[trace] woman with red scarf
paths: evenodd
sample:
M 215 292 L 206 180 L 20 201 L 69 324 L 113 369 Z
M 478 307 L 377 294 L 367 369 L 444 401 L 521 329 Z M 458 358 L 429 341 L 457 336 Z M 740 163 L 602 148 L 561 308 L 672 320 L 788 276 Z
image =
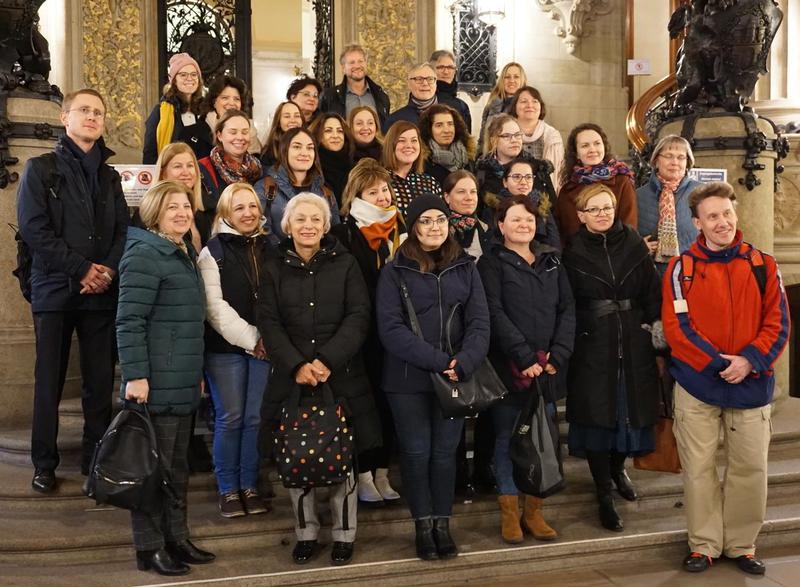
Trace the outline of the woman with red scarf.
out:
M 373 308 L 373 321 L 362 351 L 368 375 L 374 394 L 383 433 L 382 447 L 361 453 L 358 459 L 359 469 L 358 496 L 362 503 L 373 506 L 396 503 L 401 496 L 391 487 L 388 477 L 389 460 L 393 451 L 395 432 L 392 416 L 385 395 L 381 389 L 384 350 L 377 333 L 375 315 L 375 296 L 379 273 L 385 264 L 394 257 L 394 253 L 406 237 L 405 225 L 396 205 L 389 172 L 372 158 L 364 158 L 359 161 L 350 173 L 342 198 L 342 224 L 333 227 L 331 231 L 356 259 L 366 282 Z
M 599 183 L 608 187 L 615 195 L 617 202 L 616 217 L 624 224 L 637 228 L 637 201 L 632 171 L 623 162 L 619 161 L 611 154 L 607 137 L 602 128 L 594 123 L 583 123 L 572 130 L 567 140 L 566 153 L 561 172 L 561 185 L 554 211 L 554 215 L 561 235 L 562 243 L 566 244 L 580 228 L 575 201 L 579 192 L 588 185 Z
M 213 200 L 215 209 L 221 193 L 228 185 L 241 182 L 253 184 L 262 177 L 262 166 L 258 158 L 248 152 L 251 142 L 251 124 L 247 114 L 239 110 L 232 109 L 226 111 L 219 119 L 215 128 L 215 137 L 216 145 L 211 151 L 210 155 L 198 161 L 204 186 Z

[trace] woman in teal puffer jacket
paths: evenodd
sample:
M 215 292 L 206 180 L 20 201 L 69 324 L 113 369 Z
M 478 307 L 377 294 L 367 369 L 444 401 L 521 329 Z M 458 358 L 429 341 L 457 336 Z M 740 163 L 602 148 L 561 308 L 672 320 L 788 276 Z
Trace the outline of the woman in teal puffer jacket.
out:
M 147 230 L 132 228 L 129 232 L 120 267 L 119 299 L 116 320 L 118 349 L 122 376 L 122 395 L 125 400 L 148 404 L 162 460 L 183 503 L 177 507 L 165 501 L 160 514 L 153 515 L 132 511 L 133 536 L 139 570 L 153 569 L 161 575 L 179 575 L 189 572 L 188 564 L 209 563 L 215 556 L 198 548 L 189 541 L 186 511 L 188 468 L 187 450 L 191 431 L 192 414 L 198 405 L 201 389 L 204 343 L 204 288 L 196 263 L 196 252 L 182 239 L 191 227 L 194 208 L 191 192 L 181 183 L 163 180 L 148 190 L 140 206 L 140 217 Z

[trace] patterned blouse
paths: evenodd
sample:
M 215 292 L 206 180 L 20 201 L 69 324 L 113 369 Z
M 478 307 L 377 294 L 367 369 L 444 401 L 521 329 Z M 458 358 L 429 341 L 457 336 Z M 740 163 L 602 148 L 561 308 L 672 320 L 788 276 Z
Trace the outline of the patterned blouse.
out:
M 415 198 L 425 193 L 431 193 L 440 197 L 444 197 L 441 187 L 434 177 L 427 174 L 420 174 L 412 171 L 404 178 L 390 171 L 391 179 L 391 185 L 394 190 L 396 197 L 396 204 L 398 209 L 404 217 L 409 206 Z

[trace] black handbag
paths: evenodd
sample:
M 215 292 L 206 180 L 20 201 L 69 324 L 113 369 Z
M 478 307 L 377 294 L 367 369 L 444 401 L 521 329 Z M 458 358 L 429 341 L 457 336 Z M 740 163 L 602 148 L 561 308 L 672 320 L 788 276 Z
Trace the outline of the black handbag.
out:
M 550 496 L 564 489 L 565 481 L 560 450 L 560 440 L 558 426 L 555 418 L 547 414 L 545 396 L 542 389 L 543 379 L 552 384 L 551 376 L 543 374 L 535 378 L 536 392 L 531 392 L 525 408 L 520 412 L 514 427 L 509 447 L 509 455 L 512 461 L 514 482 L 519 491 L 525 494 L 543 498 Z
M 112 421 L 95 449 L 86 486 L 86 496 L 95 499 L 96 503 L 152 514 L 160 513 L 166 502 L 173 507 L 180 507 L 183 502 L 171 484 L 169 473 L 164 469 L 157 443 L 155 431 L 145 403 L 139 408 L 132 408 L 127 403 Z
M 473 374 L 468 378 L 462 381 L 452 381 L 441 373 L 431 372 L 430 377 L 444 416 L 449 417 L 473 417 L 485 410 L 505 396 L 508 390 L 486 357 Z M 416 313 L 413 307 L 405 280 L 400 276 L 400 283 L 401 291 L 409 318 L 411 329 L 416 335 L 424 340 Z M 450 335 L 450 327 L 459 305 L 457 304 L 451 311 L 446 324 L 447 352 L 452 356 L 454 355 Z

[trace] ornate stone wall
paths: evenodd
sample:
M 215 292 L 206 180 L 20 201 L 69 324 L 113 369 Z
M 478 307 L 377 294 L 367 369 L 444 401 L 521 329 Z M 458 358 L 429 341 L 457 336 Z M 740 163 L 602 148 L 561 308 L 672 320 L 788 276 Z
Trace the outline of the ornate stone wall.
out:
M 76 84 L 95 88 L 106 97 L 108 109 L 105 137 L 108 146 L 117 152 L 116 160 L 122 162 L 140 162 L 145 119 L 158 95 L 157 80 L 156 3 L 143 0 L 81 0 L 75 7 L 80 25 L 71 34 L 81 39 L 82 84 Z
M 790 143 L 790 151 L 786 159 L 782 161 L 784 172 L 779 176 L 780 182 L 779 190 L 775 195 L 775 255 L 781 267 L 784 280 L 787 285 L 800 283 L 800 135 L 788 135 Z

